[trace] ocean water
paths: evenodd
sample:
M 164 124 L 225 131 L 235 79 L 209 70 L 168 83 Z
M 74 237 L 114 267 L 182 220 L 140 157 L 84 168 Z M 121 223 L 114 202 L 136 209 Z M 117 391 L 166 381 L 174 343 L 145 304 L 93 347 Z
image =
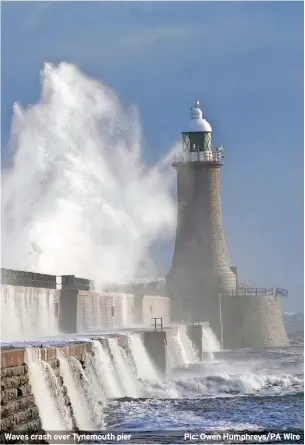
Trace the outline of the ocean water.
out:
M 112 401 L 108 403 L 106 410 L 106 422 L 108 428 L 130 430 L 154 430 L 159 431 L 181 429 L 186 430 L 199 429 L 212 431 L 221 430 L 229 430 L 288 429 L 303 428 L 304 423 L 303 364 L 303 345 L 298 345 L 293 347 L 264 350 L 252 350 L 226 351 L 214 354 L 214 358 L 199 364 L 189 365 L 186 369 L 174 372 L 163 382 L 151 384 L 151 396 L 135 400 L 129 399 Z
M 95 434 L 119 433 L 123 432 L 132 434 L 131 441 L 121 439 L 119 443 L 160 444 L 203 443 L 239 443 L 232 439 L 218 441 L 184 440 L 184 434 L 196 431 L 210 433 L 254 434 L 258 431 L 274 431 L 299 432 L 303 435 L 304 415 L 304 351 L 302 333 L 297 329 L 289 347 L 265 349 L 220 350 L 218 341 L 209 328 L 205 328 L 206 357 L 201 363 L 182 325 L 178 330 L 177 338 L 167 343 L 170 365 L 165 376 L 159 375 L 142 342 L 141 336 L 137 330 L 126 332 L 129 348 L 125 350 L 119 346 L 115 337 L 109 332 L 103 333 L 104 343 L 85 334 L 63 337 L 42 338 L 25 342 L 14 342 L 15 347 L 23 346 L 27 348 L 26 360 L 29 366 L 29 374 L 34 396 L 39 409 L 43 429 L 48 432 L 71 429 L 72 419 L 67 411 L 61 396 L 61 391 L 52 368 L 41 359 L 40 349 L 48 345 L 58 347 L 72 342 L 92 342 L 94 355 L 85 354 L 85 368 L 73 357 L 65 358 L 58 352 L 63 380 L 72 405 L 77 428 L 92 435 L 87 439 L 78 438 L 77 443 L 116 443 L 116 440 L 96 438 Z M 71 440 L 36 443 L 76 443 Z M 305 443 L 301 440 L 282 441 L 281 443 Z M 9 347 L 8 343 L 2 343 L 2 347 Z M 243 443 L 259 443 L 253 441 Z

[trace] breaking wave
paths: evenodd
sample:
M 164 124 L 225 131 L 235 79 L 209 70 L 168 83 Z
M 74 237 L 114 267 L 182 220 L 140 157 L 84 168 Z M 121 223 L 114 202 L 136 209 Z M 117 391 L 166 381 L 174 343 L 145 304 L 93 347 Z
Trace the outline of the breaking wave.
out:
M 181 378 L 174 382 L 181 397 L 189 397 L 193 396 L 204 397 L 213 396 L 243 395 L 254 394 L 275 395 L 291 393 L 303 392 L 304 386 L 302 375 L 294 375 L 290 374 L 278 375 L 265 375 L 251 374 L 237 375 L 224 373 L 217 375 L 212 375 L 201 377 L 195 377 L 191 378 L 187 377 Z

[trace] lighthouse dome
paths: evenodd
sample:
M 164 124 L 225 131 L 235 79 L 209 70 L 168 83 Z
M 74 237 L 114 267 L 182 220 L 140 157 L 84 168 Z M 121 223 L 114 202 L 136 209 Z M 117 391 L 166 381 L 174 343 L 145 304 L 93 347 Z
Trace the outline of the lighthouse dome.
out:
M 195 101 L 191 109 L 191 119 L 186 127 L 187 128 L 183 131 L 186 133 L 193 132 L 212 132 L 212 128 L 208 121 L 207 120 L 203 118 L 203 114 L 200 108 L 199 107 L 199 101 Z

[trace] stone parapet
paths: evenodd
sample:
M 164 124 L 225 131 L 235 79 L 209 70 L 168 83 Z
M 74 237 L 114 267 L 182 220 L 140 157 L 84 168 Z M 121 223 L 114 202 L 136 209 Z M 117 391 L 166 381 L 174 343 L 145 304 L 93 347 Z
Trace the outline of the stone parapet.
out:
M 10 349 L 8 350 L 1 350 L 1 368 L 6 368 L 18 366 L 24 364 L 24 349 Z

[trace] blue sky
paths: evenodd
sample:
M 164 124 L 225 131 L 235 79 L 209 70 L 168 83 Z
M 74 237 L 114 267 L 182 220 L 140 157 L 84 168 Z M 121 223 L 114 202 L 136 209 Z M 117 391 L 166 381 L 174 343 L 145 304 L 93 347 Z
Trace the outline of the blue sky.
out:
M 304 125 L 303 104 L 303 2 L 108 2 L 62 2 L 58 3 L 44 2 L 11 2 L 2 5 L 2 168 L 6 167 L 8 160 L 6 145 L 9 137 L 13 103 L 17 100 L 24 105 L 37 101 L 40 94 L 39 73 L 45 61 L 67 61 L 76 64 L 82 71 L 110 85 L 116 91 L 123 105 L 135 104 L 139 107 L 145 142 L 145 155 L 148 162 L 154 162 L 175 143 L 187 120 L 191 102 L 198 98 L 214 130 L 214 144 L 223 144 L 225 148 L 225 165 L 222 171 L 222 201 L 224 221 L 231 261 L 238 266 L 241 280 L 251 285 L 289 288 L 290 297 L 282 302 L 285 310 L 303 310 L 303 129 Z M 159 251 L 161 268 L 165 274 L 170 264 L 172 249 L 171 243 Z

